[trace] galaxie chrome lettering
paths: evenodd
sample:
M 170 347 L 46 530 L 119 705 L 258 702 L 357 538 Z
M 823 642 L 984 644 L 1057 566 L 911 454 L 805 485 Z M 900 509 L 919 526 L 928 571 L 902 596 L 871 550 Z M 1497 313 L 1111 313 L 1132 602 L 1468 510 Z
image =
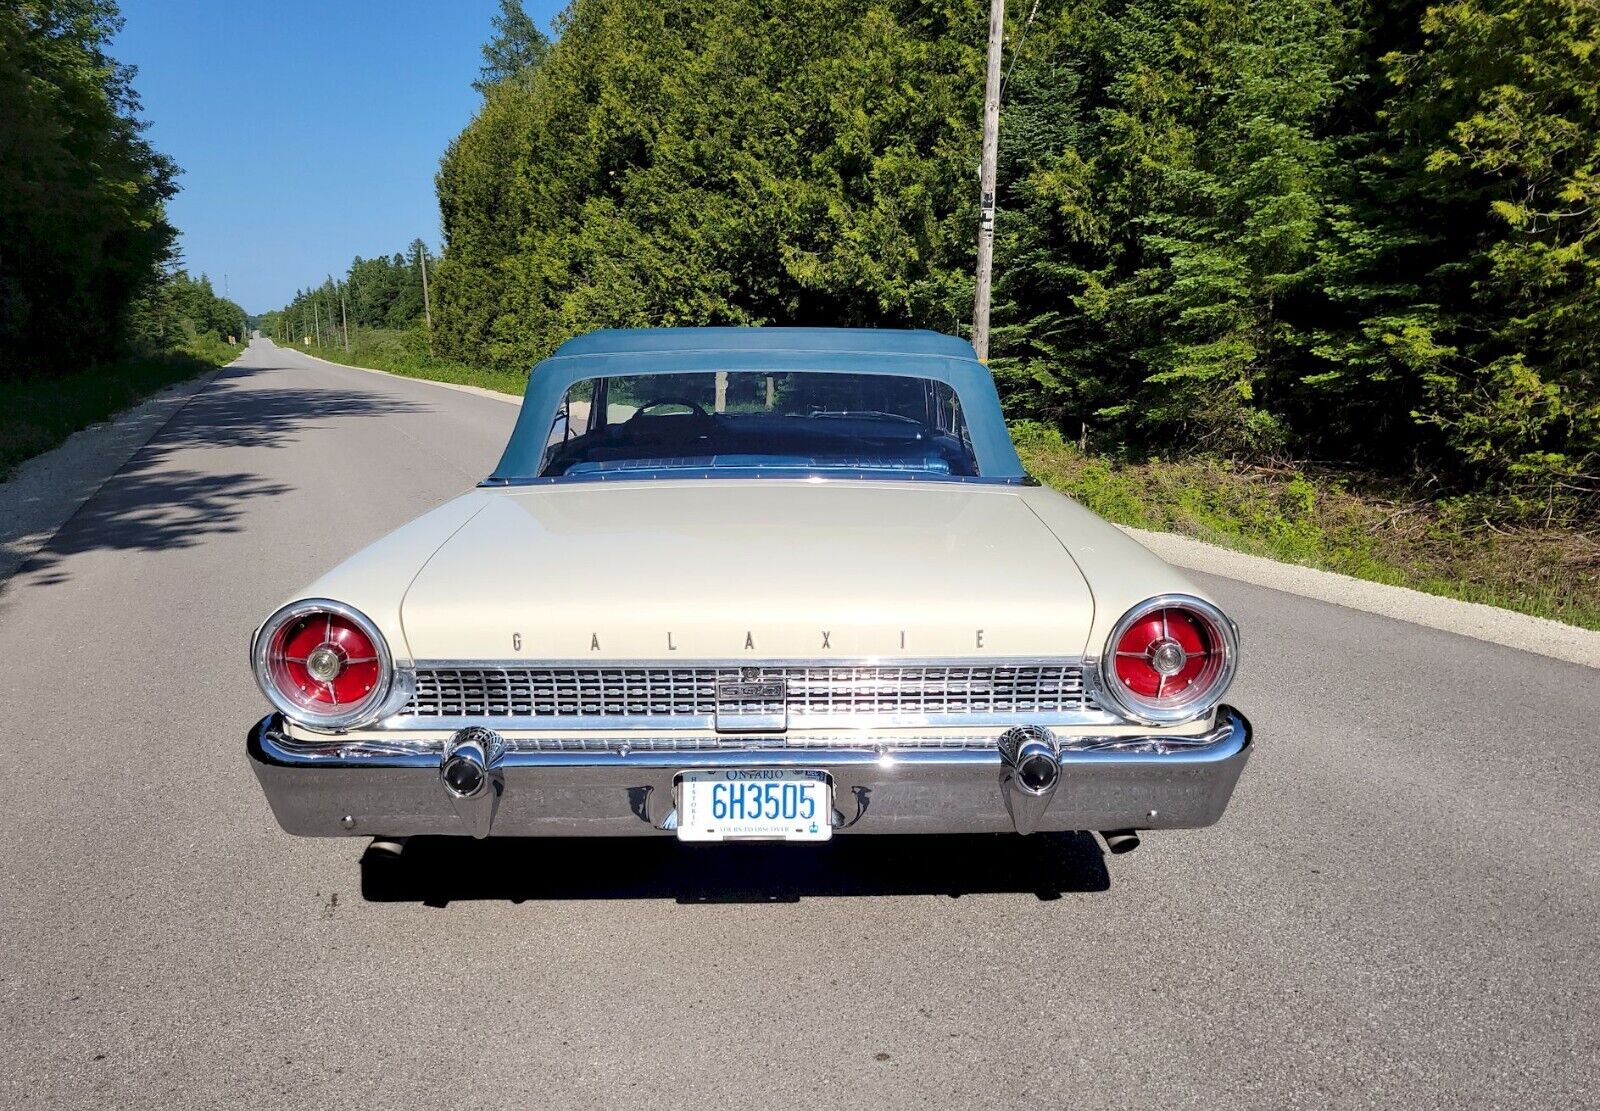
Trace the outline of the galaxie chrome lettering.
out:
M 818 630 L 821 650 L 832 650 L 832 630 Z M 976 649 L 986 649 L 986 629 L 974 629 L 974 642 Z M 597 630 L 591 631 L 589 650 L 593 652 L 604 652 Z M 666 651 L 675 652 L 680 648 L 675 639 L 675 631 L 666 631 Z M 523 635 L 519 632 L 510 634 L 513 651 L 519 652 L 523 651 Z M 753 630 L 747 630 L 744 639 L 744 650 L 755 651 L 756 647 Z M 898 632 L 898 648 L 904 651 L 908 645 L 908 631 L 901 628 Z

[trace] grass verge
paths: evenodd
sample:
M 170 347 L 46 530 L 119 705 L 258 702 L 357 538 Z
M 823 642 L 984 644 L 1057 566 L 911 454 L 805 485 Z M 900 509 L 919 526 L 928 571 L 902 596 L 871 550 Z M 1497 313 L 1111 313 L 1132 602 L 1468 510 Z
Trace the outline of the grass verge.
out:
M 1504 530 L 1472 517 L 1469 503 L 1440 503 L 1336 474 L 1316 474 L 1293 468 L 1250 468 L 1208 458 L 1123 464 L 1080 452 L 1051 428 L 1021 423 L 1012 428 L 1024 464 L 1032 474 L 1114 522 L 1155 531 L 1174 532 L 1247 553 L 1600 629 L 1600 544 L 1582 530 L 1567 528 Z M 353 332 L 351 351 L 299 347 L 330 361 L 521 395 L 526 385 L 526 375 L 484 370 L 427 356 L 419 332 Z
M 354 329 L 351 334 L 351 350 L 347 354 L 339 344 L 286 344 L 295 350 L 340 364 L 381 370 L 404 376 L 477 387 L 518 396 L 523 394 L 527 381 L 527 374 L 482 369 L 427 355 L 425 334 L 416 329 L 405 331 Z
M 1292 467 L 1254 468 L 1208 459 L 1119 463 L 1081 453 L 1051 429 L 1025 423 L 1012 428 L 1023 462 L 1032 474 L 1114 522 L 1151 530 L 1178 533 L 1235 550 L 1440 595 L 1496 606 L 1600 630 L 1600 544 L 1586 531 L 1568 527 L 1505 529 L 1474 515 L 1469 502 L 1432 501 L 1358 477 L 1314 473 Z
M 142 356 L 60 377 L 0 378 L 0 482 L 10 477 L 22 462 L 59 444 L 75 432 L 132 406 L 163 388 L 220 366 L 238 355 L 243 346 L 231 346 L 207 335 L 190 341 L 174 351 Z

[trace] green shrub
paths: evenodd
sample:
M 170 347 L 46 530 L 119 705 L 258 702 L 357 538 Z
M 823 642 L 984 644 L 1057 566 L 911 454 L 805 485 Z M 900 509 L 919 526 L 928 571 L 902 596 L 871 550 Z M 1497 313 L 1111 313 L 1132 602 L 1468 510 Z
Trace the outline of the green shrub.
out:
M 1433 503 L 1404 488 L 1351 490 L 1345 475 L 1312 473 L 1285 467 L 1252 467 L 1215 459 L 1116 461 L 1084 454 L 1049 427 L 1020 423 L 1012 429 L 1028 472 L 1118 524 L 1179 533 L 1236 550 L 1453 597 L 1496 605 L 1600 629 L 1600 547 L 1582 531 L 1558 526 L 1510 530 L 1489 524 L 1481 498 Z

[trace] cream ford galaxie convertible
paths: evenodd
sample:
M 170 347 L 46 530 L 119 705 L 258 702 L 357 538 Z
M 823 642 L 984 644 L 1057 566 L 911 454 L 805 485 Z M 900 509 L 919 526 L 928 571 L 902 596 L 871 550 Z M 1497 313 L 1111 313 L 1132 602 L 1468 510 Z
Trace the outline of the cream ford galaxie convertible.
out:
M 1202 827 L 1220 818 L 1250 751 L 1250 724 L 1222 701 L 1238 662 L 1236 626 L 1197 588 L 1114 527 L 1026 476 L 1006 431 L 992 378 L 964 340 L 914 331 L 710 328 L 598 332 L 569 342 L 532 371 L 518 421 L 496 470 L 477 487 L 366 548 L 288 601 L 255 631 L 251 651 L 256 680 L 275 710 L 248 734 L 248 755 L 280 825 L 299 835 L 671 835 L 687 841 L 827 839 L 835 834 L 1100 830 L 1114 852 L 1136 846 L 1140 829 Z

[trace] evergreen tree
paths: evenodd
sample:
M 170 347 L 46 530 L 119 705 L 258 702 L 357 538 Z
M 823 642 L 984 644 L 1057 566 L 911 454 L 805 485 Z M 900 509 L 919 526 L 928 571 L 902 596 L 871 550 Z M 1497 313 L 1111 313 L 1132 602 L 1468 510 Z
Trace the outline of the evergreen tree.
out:
M 1421 330 L 1437 356 L 1423 368 L 1424 402 L 1417 419 L 1441 429 L 1451 447 L 1481 478 L 1504 478 L 1548 507 L 1567 493 L 1600 494 L 1600 428 L 1600 313 L 1600 7 L 1580 0 L 1459 0 L 1426 9 L 1420 48 L 1386 55 L 1390 78 L 1399 89 L 1395 126 L 1416 137 L 1417 191 L 1447 198 L 1468 217 L 1450 229 L 1447 248 L 1430 276 L 1440 295 L 1428 299 Z
M 1336 96 L 1344 27 L 1332 2 L 1279 3 L 1274 0 L 1134 0 L 1065 8 L 1042 30 L 1008 102 L 1005 212 L 1001 226 L 995 368 L 1031 413 L 1072 427 L 1108 425 L 1116 437 L 1242 451 L 1272 451 L 1288 435 L 1272 404 L 1295 348 L 1281 309 L 1309 286 L 1330 194 L 1330 147 L 1321 126 Z
M 692 1 L 668 7 L 643 0 L 580 0 L 569 9 L 558 43 L 525 83 L 491 89 L 479 116 L 448 150 L 438 178 L 447 245 L 438 274 L 440 348 L 460 358 L 525 368 L 564 338 L 597 326 L 651 323 L 930 323 L 954 329 L 966 313 L 970 166 L 975 164 L 984 14 L 966 0 L 932 4 L 806 0 L 786 5 Z
M 483 48 L 484 63 L 473 86 L 476 91 L 486 94 L 492 87 L 520 76 L 536 67 L 542 61 L 549 49 L 549 41 L 525 11 L 520 0 L 500 0 L 500 12 L 490 20 L 495 34 Z

